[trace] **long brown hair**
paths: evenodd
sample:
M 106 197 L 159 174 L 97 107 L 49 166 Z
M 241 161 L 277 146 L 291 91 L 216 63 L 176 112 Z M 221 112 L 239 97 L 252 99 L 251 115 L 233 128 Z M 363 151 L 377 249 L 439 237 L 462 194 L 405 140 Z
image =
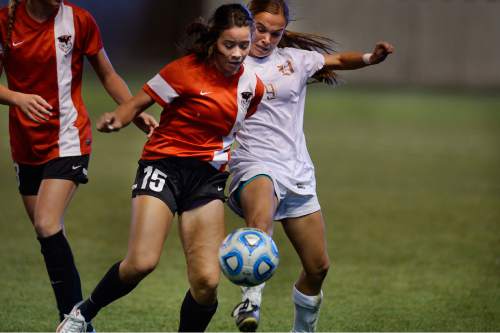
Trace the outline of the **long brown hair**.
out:
M 322 36 L 314 34 L 295 32 L 286 29 L 277 47 L 291 47 L 305 50 L 318 51 L 324 53 L 330 53 L 334 52 L 333 46 L 335 43 L 332 39 Z M 283 15 L 287 25 L 291 20 L 289 7 L 285 0 L 251 0 L 247 6 L 254 17 L 261 12 L 267 12 L 274 15 Z M 336 83 L 336 75 L 334 71 L 324 68 L 313 74 L 313 79 L 329 84 L 333 84 Z
M 15 13 L 18 6 L 21 0 L 9 0 L 8 7 L 8 17 L 7 30 L 7 34 L 5 42 L 3 46 L 4 53 L 4 57 L 9 52 L 11 43 L 12 41 L 12 34 L 14 26 L 15 20 Z
M 214 48 L 217 40 L 223 31 L 235 27 L 250 27 L 251 31 L 253 28 L 253 19 L 251 14 L 246 7 L 239 4 L 229 4 L 218 7 L 212 17 L 207 23 L 201 18 L 187 27 L 187 35 L 196 39 L 190 46 L 186 47 L 188 53 L 192 53 L 196 55 L 199 60 L 206 60 L 212 56 L 214 52 Z

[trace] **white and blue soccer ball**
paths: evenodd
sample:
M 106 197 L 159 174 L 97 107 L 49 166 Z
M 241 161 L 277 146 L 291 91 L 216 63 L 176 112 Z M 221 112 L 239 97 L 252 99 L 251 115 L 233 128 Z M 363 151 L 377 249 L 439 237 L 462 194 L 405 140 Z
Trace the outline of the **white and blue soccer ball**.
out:
M 222 271 L 227 278 L 232 282 L 238 285 L 245 286 L 255 286 L 271 278 L 279 264 L 279 254 L 276 245 L 270 236 L 259 229 L 251 228 L 241 228 L 235 230 L 226 237 L 221 246 L 219 252 L 219 260 Z

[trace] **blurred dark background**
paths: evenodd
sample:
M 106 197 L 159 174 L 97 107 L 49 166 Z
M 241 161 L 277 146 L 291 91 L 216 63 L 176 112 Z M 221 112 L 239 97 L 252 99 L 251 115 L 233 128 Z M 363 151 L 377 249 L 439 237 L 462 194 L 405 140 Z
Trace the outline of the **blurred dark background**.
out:
M 70 2 L 86 9 L 94 16 L 100 28 L 106 50 L 114 65 L 125 70 L 133 70 L 161 65 L 182 53 L 178 45 L 184 38 L 184 32 L 187 25 L 201 15 L 203 2 L 199 0 L 137 0 L 133 1 L 115 0 L 72 0 Z M 1 0 L 0 5 L 5 6 L 9 1 Z
M 321 34 L 333 38 L 337 43 L 337 51 L 357 50 L 369 53 L 377 41 L 385 40 L 394 44 L 396 51 L 385 66 L 377 66 L 368 70 L 341 72 L 341 80 L 369 86 L 416 87 L 441 87 L 467 89 L 471 88 L 498 91 L 500 84 L 500 0 L 300 0 L 288 0 L 293 20 L 288 27 L 292 30 Z M 185 40 L 185 27 L 199 16 L 207 18 L 220 4 L 232 2 L 247 3 L 249 0 L 71 0 L 75 4 L 90 11 L 99 24 L 108 54 L 118 71 L 149 76 L 174 57 L 181 55 L 183 50 L 178 46 Z M 7 0 L 0 0 L 1 5 L 7 4 Z

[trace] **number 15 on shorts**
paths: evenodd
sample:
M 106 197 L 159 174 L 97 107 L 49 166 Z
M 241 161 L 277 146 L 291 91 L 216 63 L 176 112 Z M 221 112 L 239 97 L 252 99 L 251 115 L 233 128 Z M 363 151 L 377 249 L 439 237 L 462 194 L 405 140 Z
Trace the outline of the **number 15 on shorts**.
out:
M 153 168 L 152 166 L 147 166 L 144 170 L 145 175 L 141 184 L 140 187 L 141 190 L 144 190 L 148 188 L 153 191 L 158 192 L 162 192 L 166 182 L 167 175 L 158 169 Z

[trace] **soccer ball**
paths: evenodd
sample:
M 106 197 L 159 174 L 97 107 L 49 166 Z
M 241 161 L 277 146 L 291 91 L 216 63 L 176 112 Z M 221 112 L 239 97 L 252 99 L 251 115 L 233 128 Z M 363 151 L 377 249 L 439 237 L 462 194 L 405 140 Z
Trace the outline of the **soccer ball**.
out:
M 277 247 L 271 237 L 259 229 L 251 228 L 241 228 L 235 230 L 226 237 L 221 246 L 219 252 L 219 260 L 222 271 L 227 278 L 232 282 L 238 285 L 245 286 L 254 286 L 262 283 L 270 278 L 274 273 L 279 263 L 279 255 Z

